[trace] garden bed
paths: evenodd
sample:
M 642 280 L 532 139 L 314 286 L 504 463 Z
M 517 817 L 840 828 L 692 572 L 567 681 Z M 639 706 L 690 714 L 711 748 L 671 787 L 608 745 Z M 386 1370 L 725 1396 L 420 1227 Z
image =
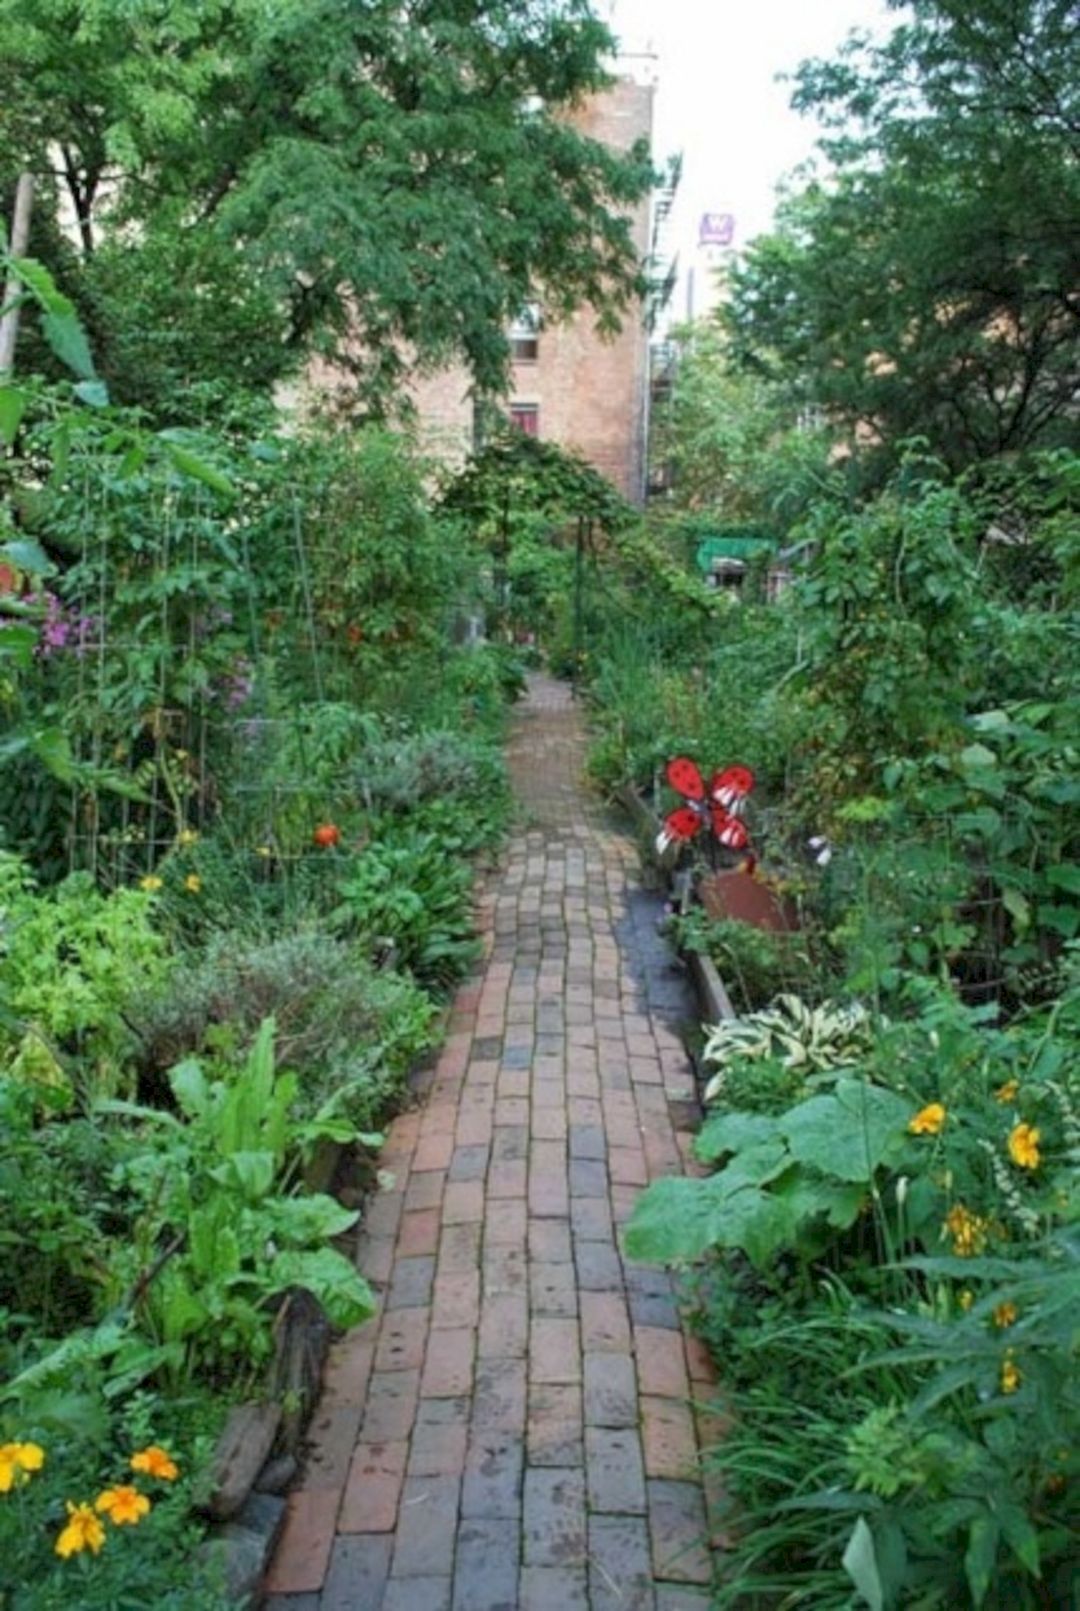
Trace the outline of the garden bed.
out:
M 15 1611 L 51 1611 L 70 1602 L 71 1572 L 88 1566 L 102 1604 L 140 1594 L 171 1611 L 170 1592 L 188 1577 L 210 1611 L 254 1590 L 318 1391 L 329 1330 L 362 1323 L 375 1304 L 354 1260 L 337 1249 L 359 1218 L 363 1180 L 332 1196 L 344 1160 L 369 1146 L 405 1096 L 409 1073 L 441 1036 L 442 1002 L 478 954 L 473 919 L 474 867 L 501 840 L 510 808 L 500 737 L 520 673 L 506 651 L 452 643 L 453 607 L 478 580 L 458 524 L 440 525 L 407 447 L 385 434 L 291 442 L 285 483 L 277 454 L 236 461 L 248 492 L 240 512 L 216 480 L 180 477 L 167 454 L 130 481 L 116 475 L 117 441 L 93 414 L 86 420 L 78 488 L 55 490 L 52 517 L 83 532 L 85 486 L 108 481 L 116 500 L 87 527 L 77 563 L 26 543 L 20 551 L 48 598 L 49 652 L 4 661 L 3 694 L 30 736 L 56 724 L 51 748 L 26 738 L 1 789 L 0 919 L 4 999 L 0 1016 L 0 1179 L 20 1231 L 0 1247 L 0 1306 L 4 1311 L 0 1439 L 26 1451 L 19 1498 L 28 1523 L 14 1530 L 14 1507 L 0 1505 L 0 1598 Z M 386 506 L 410 563 L 399 568 L 387 545 Z M 26 590 L 34 613 L 31 580 L 9 567 L 2 586 Z M 94 1496 L 128 1509 L 114 1526 Z M 67 1504 L 74 1505 L 79 1531 L 63 1533 Z M 61 1533 L 82 1563 L 56 1555 Z

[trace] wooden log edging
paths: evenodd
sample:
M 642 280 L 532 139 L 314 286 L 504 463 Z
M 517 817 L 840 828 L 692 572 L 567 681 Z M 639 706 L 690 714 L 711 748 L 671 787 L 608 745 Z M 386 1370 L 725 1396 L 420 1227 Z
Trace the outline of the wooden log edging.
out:
M 703 1023 L 712 1024 L 733 1020 L 738 1016 L 718 970 L 710 957 L 704 953 L 685 951 L 683 955 L 688 965 L 698 996 Z

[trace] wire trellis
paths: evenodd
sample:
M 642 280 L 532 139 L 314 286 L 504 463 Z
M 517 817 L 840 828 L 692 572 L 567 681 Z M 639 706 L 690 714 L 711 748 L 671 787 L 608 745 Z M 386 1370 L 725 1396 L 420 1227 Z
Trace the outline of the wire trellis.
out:
M 342 696 L 356 693 L 356 671 L 321 630 L 304 511 L 296 499 L 288 509 L 287 534 L 272 605 L 252 560 L 253 546 L 268 539 L 260 512 L 223 515 L 208 489 L 172 478 L 135 497 L 106 484 L 87 467 L 81 498 L 94 517 L 84 522 L 81 551 L 64 584 L 67 618 L 82 623 L 76 652 L 66 657 L 66 723 L 75 764 L 67 834 L 69 867 L 88 871 L 109 888 L 150 879 L 168 854 L 191 846 L 208 830 L 226 828 L 234 851 L 250 854 L 255 871 L 310 850 L 312 830 L 349 803 L 347 769 L 325 754 L 335 718 L 323 709 L 328 687 Z M 338 710 L 338 738 L 346 727 L 353 746 L 364 729 L 352 702 Z M 134 505 L 141 531 L 131 534 Z

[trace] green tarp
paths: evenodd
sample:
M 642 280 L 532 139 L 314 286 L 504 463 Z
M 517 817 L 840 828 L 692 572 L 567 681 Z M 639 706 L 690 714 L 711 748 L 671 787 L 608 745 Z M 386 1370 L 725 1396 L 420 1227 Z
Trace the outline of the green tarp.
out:
M 776 548 L 776 539 L 762 535 L 745 535 L 741 536 L 714 536 L 703 539 L 696 552 L 696 564 L 705 576 L 710 574 L 716 560 L 730 560 L 745 561 Z

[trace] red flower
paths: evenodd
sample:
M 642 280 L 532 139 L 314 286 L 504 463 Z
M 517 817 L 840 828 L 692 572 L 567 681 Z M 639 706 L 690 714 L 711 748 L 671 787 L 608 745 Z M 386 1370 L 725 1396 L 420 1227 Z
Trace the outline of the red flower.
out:
M 316 827 L 313 833 L 313 843 L 320 848 L 331 848 L 337 846 L 341 839 L 341 831 L 334 823 L 324 823 Z

